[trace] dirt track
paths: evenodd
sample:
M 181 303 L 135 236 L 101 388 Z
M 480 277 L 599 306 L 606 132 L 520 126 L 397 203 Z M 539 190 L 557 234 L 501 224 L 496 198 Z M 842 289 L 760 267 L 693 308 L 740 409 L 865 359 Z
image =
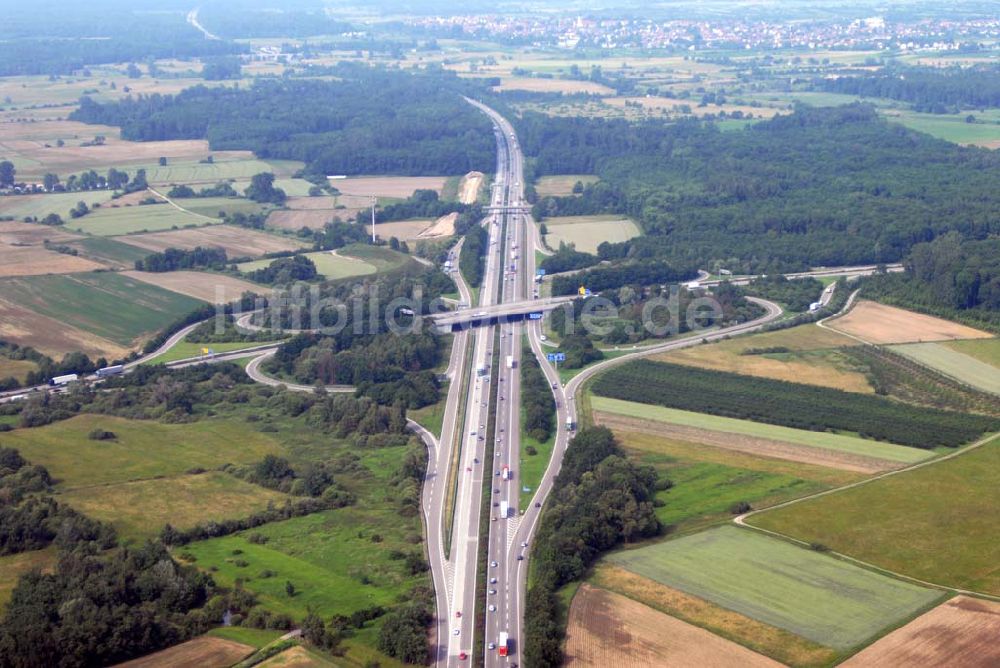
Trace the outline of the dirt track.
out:
M 742 435 L 626 417 L 611 413 L 595 411 L 594 416 L 595 423 L 619 430 L 625 430 L 672 438 L 762 456 L 834 468 L 861 473 L 870 474 L 898 468 L 899 464 L 893 462 L 825 449 Z

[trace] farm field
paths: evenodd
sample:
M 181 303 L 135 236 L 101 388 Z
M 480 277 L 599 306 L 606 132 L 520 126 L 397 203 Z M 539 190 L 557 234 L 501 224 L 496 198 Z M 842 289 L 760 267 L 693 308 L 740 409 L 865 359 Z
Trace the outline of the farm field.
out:
M 385 247 L 362 244 L 351 244 L 338 250 L 339 255 L 358 259 L 374 266 L 378 272 L 389 272 L 398 270 L 408 264 L 416 263 L 410 256 Z
M 817 385 L 854 392 L 873 393 L 872 389 L 863 371 L 837 348 L 856 345 L 857 341 L 846 336 L 811 324 L 806 324 L 793 328 L 741 337 L 656 355 L 651 359 L 746 375 Z M 760 349 L 778 347 L 787 348 L 788 352 L 746 355 L 741 353 L 752 348 Z
M 567 196 L 572 194 L 572 189 L 575 183 L 581 182 L 585 185 L 596 182 L 600 179 L 597 176 L 589 174 L 568 174 L 566 175 L 550 175 L 539 177 L 535 185 L 536 192 L 540 197 L 551 196 Z
M 245 280 L 222 274 L 206 272 L 181 270 L 170 272 L 155 272 L 125 271 L 122 275 L 174 292 L 215 304 L 225 304 L 239 299 L 245 291 L 260 293 L 267 291 L 265 287 Z
M 78 231 L 99 236 L 115 236 L 217 223 L 218 219 L 210 218 L 185 212 L 167 204 L 163 204 L 113 208 L 103 208 L 94 210 L 85 217 L 67 221 L 67 228 Z
M 826 432 L 817 432 L 699 413 L 596 396 L 592 396 L 590 400 L 594 410 L 684 426 L 762 438 L 805 446 L 827 449 L 867 458 L 881 459 L 899 464 L 911 464 L 929 458 L 933 453 L 924 450 Z
M 561 243 L 574 244 L 578 251 L 596 253 L 598 245 L 606 241 L 612 243 L 622 242 L 641 235 L 641 231 L 635 223 L 630 220 L 609 216 L 593 215 L 595 216 L 572 216 L 547 218 L 543 221 L 548 231 L 545 237 L 546 245 L 557 249 Z
M 972 357 L 980 361 L 1000 369 L 1000 338 L 992 338 L 990 339 L 964 340 L 951 341 L 941 344 L 948 348 Z
M 68 232 L 63 227 L 54 227 L 33 223 L 27 223 L 15 221 L 0 221 L 0 247 L 9 246 L 19 247 L 30 246 L 42 246 L 46 240 L 51 243 L 63 243 L 81 239 L 80 235 Z
M 116 268 L 132 268 L 136 260 L 144 259 L 149 253 L 142 249 L 108 237 L 84 237 L 66 244 L 78 250 L 81 256 L 104 263 Z
M 358 276 L 370 275 L 376 273 L 376 267 L 366 262 L 340 253 L 336 251 L 319 251 L 302 254 L 313 261 L 319 274 L 329 280 Z M 275 261 L 273 258 L 242 263 L 236 266 L 240 272 L 247 273 L 265 268 Z
M 826 326 L 875 344 L 886 344 L 963 339 L 992 338 L 991 334 L 963 325 L 938 318 L 868 301 L 862 300 L 846 315 L 828 322 Z
M 120 664 L 117 668 L 170 668 L 174 666 L 198 666 L 202 668 L 227 668 L 238 662 L 253 652 L 255 648 L 249 645 L 223 638 L 207 636 L 201 636 L 143 657 Z
M 658 664 L 681 665 L 719 665 L 777 667 L 781 664 L 712 633 L 669 616 L 623 596 L 584 583 L 575 595 L 570 609 L 565 652 L 567 666 L 584 668 L 613 666 L 617 668 L 653 666 Z
M 1000 595 L 1000 553 L 995 537 L 1000 529 L 995 512 L 996 490 L 1000 484 L 1000 437 L 994 437 L 989 443 L 946 460 L 828 495 L 748 517 L 750 524 L 809 542 L 821 543 L 838 552 L 908 576 L 948 586 Z
M 251 531 L 189 544 L 180 551 L 195 556 L 199 568 L 217 567 L 212 575 L 222 586 L 232 586 L 237 578 L 243 579 L 245 588 L 254 593 L 266 608 L 301 618 L 310 606 L 323 617 L 339 614 L 349 614 L 358 609 L 394 603 L 398 597 L 428 579 L 426 575 L 412 576 L 406 572 L 403 560 L 392 560 L 389 555 L 394 549 L 409 552 L 422 549 L 403 540 L 405 532 L 412 529 L 414 521 L 402 517 L 391 507 L 364 507 L 360 504 L 265 525 Z M 264 545 L 247 541 L 248 533 L 258 533 L 269 538 Z M 358 527 L 378 527 L 383 542 L 372 542 L 371 530 Z M 285 591 L 285 581 L 291 581 L 299 592 L 290 598 Z M 263 570 L 275 572 L 272 577 L 260 577 Z M 238 559 L 232 556 L 235 549 L 243 550 Z
M 278 630 L 269 630 L 232 626 L 227 627 L 223 626 L 214 628 L 207 632 L 206 636 L 226 639 L 250 646 L 258 649 L 278 639 L 285 632 Z
M 612 563 L 638 574 L 845 653 L 877 634 L 879 630 L 911 616 L 941 597 L 940 592 L 889 578 L 822 554 L 739 528 L 726 526 L 633 550 L 615 553 L 606 558 Z
M 96 204 L 102 205 L 111 201 L 113 191 L 103 191 L 90 191 L 4 196 L 0 197 L 0 216 L 10 216 L 19 220 L 29 216 L 40 219 L 51 213 L 57 214 L 71 225 L 69 213 L 81 200 L 91 208 Z
M 909 358 L 978 389 L 1000 395 L 1000 369 L 989 364 L 939 343 L 916 343 L 893 346 L 893 350 Z
M 313 208 L 300 207 L 298 202 L 288 201 L 289 210 L 273 210 L 268 216 L 265 225 L 269 228 L 292 231 L 296 232 L 304 227 L 311 229 L 321 229 L 325 224 L 338 218 L 342 221 L 353 220 L 359 209 Z M 318 200 L 321 198 L 308 198 Z
M 254 512 L 265 510 L 269 505 L 280 506 L 289 499 L 288 495 L 252 484 L 220 471 L 210 471 L 202 474 L 177 476 L 83 487 L 61 493 L 59 498 L 89 517 L 111 524 L 123 538 L 143 539 L 155 537 L 167 522 L 181 530 L 189 529 L 199 523 L 244 517 Z
M 1000 126 L 994 122 L 968 123 L 965 120 L 967 113 L 948 115 L 921 113 L 903 109 L 882 112 L 886 117 L 907 127 L 954 143 L 977 146 L 993 149 L 1000 148 Z M 981 118 L 982 114 L 974 112 L 974 115 Z
M 198 198 L 177 198 L 172 200 L 176 205 L 187 211 L 200 216 L 206 216 L 210 218 L 223 218 L 220 214 L 229 215 L 237 213 L 242 213 L 247 215 L 261 213 L 267 210 L 268 206 L 247 199 L 234 197 L 200 197 Z
M 411 241 L 419 238 L 435 224 L 433 219 L 424 218 L 422 219 L 414 219 L 382 223 L 376 224 L 376 232 L 379 237 L 383 239 L 388 239 L 395 237 L 401 241 Z M 365 226 L 370 234 L 371 228 L 370 224 Z
M 995 641 L 1000 635 L 1000 604 L 964 596 L 958 596 L 945 602 L 873 644 L 842 664 L 845 668 L 893 668 L 906 665 L 941 668 L 948 666 L 962 666 L 966 668 L 989 668 L 1000 664 L 1000 645 Z
M 494 87 L 495 91 L 501 92 L 507 90 L 519 90 L 535 92 L 560 93 L 569 94 L 584 93 L 600 95 L 608 95 L 614 92 L 611 88 L 595 82 L 586 81 L 540 78 L 505 76 L 501 78 L 501 85 Z
M 57 561 L 58 555 L 55 547 L 51 546 L 45 549 L 0 556 L 0 615 L 1 617 L 20 576 L 36 568 L 44 572 L 54 567 Z
M 18 247 L 0 246 L 0 277 L 18 277 L 86 272 L 105 268 L 105 266 L 85 258 L 56 252 L 40 246 L 28 247 Z
M 302 645 L 295 645 L 257 665 L 263 668 L 338 668 L 339 664 Z
M 412 195 L 415 190 L 434 190 L 440 194 L 447 180 L 447 176 L 359 176 L 330 180 L 331 185 L 344 195 L 360 196 L 366 198 L 359 206 L 367 206 L 367 198 L 372 195 L 380 197 L 405 199 Z M 340 202 L 348 206 L 352 206 L 347 202 Z
M 181 474 L 195 467 L 214 469 L 227 463 L 242 464 L 260 460 L 267 454 L 282 454 L 283 448 L 277 440 L 235 420 L 205 419 L 188 424 L 165 424 L 148 420 L 132 420 L 111 416 L 85 414 L 41 427 L 15 430 L 4 435 L 4 445 L 18 449 L 27 461 L 45 466 L 56 480 L 59 489 L 64 490 Z M 113 431 L 117 438 L 107 441 L 93 441 L 87 435 L 95 428 Z
M 168 185 L 173 184 L 194 184 L 211 185 L 221 181 L 244 179 L 248 181 L 256 174 L 263 172 L 275 173 L 277 177 L 289 176 L 304 165 L 293 161 L 265 161 L 254 158 L 250 151 L 213 152 L 206 151 L 205 156 L 212 153 L 213 163 L 205 163 L 198 160 L 168 160 L 167 166 L 159 166 L 155 158 L 147 164 L 137 165 L 127 170 L 132 176 L 140 168 L 146 170 L 147 181 L 152 184 Z
M 70 326 L 58 319 L 39 314 L 32 309 L 5 299 L 5 293 L 0 289 L 0 339 L 25 346 L 31 346 L 40 351 L 57 359 L 70 352 L 80 351 L 95 359 L 103 356 L 110 360 L 123 357 L 129 352 L 127 347 L 78 328 Z
M 204 302 L 155 287 L 116 273 L 99 272 L 97 273 L 3 279 L 0 283 L 0 292 L 6 300 L 62 323 L 66 326 L 77 328 L 127 347 L 137 345 L 142 339 L 202 305 Z
M 227 225 L 216 225 L 198 228 L 127 236 L 115 240 L 153 252 L 161 252 L 169 248 L 179 248 L 189 250 L 199 246 L 223 248 L 229 258 L 256 257 L 266 253 L 297 250 L 303 247 L 303 242 L 293 238 Z
M 790 666 L 827 666 L 837 654 L 834 650 L 787 631 L 717 605 L 704 599 L 691 595 L 602 560 L 592 570 L 587 581 L 595 586 L 620 594 L 670 616 L 710 631 L 717 636 L 734 641 L 756 652 L 770 657 Z

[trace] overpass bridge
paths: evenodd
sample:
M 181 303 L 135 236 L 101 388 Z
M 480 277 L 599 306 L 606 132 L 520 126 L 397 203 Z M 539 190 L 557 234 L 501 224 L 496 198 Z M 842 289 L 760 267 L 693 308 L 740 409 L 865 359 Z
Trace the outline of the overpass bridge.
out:
M 445 312 L 428 316 L 441 331 L 456 331 L 473 327 L 540 318 L 542 314 L 555 309 L 578 298 L 576 294 L 563 296 L 503 303 L 494 305 Z

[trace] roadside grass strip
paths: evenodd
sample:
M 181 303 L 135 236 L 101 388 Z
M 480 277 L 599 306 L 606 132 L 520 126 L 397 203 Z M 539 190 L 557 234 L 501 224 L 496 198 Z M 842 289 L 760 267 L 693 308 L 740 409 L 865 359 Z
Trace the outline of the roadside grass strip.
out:
M 886 460 L 903 464 L 910 464 L 922 461 L 934 455 L 934 452 L 827 432 L 815 432 L 787 427 L 699 413 L 591 395 L 590 400 L 592 409 L 633 417 L 729 433 L 752 436 Z
M 640 575 L 840 651 L 846 651 L 864 643 L 888 627 L 899 623 L 942 598 L 942 592 L 896 580 L 817 552 L 731 526 L 727 526 L 634 550 L 616 553 L 608 557 L 610 561 Z

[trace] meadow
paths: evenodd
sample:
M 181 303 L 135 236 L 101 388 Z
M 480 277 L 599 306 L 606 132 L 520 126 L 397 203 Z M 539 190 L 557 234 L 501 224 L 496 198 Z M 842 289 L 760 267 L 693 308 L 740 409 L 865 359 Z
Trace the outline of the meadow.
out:
M 55 565 L 58 555 L 55 547 L 50 547 L 45 549 L 19 553 L 10 555 L 0 556 L 0 617 L 3 613 L 3 610 L 10 598 L 20 576 L 36 568 L 43 571 L 51 568 Z
M 535 185 L 536 191 L 539 197 L 552 196 L 567 196 L 572 194 L 573 187 L 578 181 L 586 185 L 597 182 L 599 177 L 589 174 L 567 174 L 565 175 L 550 175 L 539 177 Z
M 375 266 L 363 261 L 340 253 L 335 254 L 330 251 L 303 253 L 316 265 L 317 273 L 330 280 L 375 274 L 377 270 Z M 237 265 L 239 272 L 248 273 L 267 267 L 276 260 L 270 259 L 242 263 Z
M 101 205 L 110 201 L 114 192 L 106 191 L 96 191 L 38 194 L 0 197 L 0 216 L 10 216 L 19 220 L 28 217 L 40 219 L 51 213 L 59 214 L 65 221 L 70 221 L 69 211 L 78 205 L 82 201 L 92 208 L 96 205 Z
M 552 248 L 558 248 L 561 243 L 572 244 L 581 252 L 596 253 L 598 245 L 606 241 L 612 243 L 622 242 L 641 235 L 641 230 L 633 221 L 613 216 L 593 215 L 595 216 L 570 216 L 546 218 L 543 222 L 546 226 L 545 243 Z
M 37 370 L 37 364 L 29 360 L 14 360 L 4 356 L 0 356 L 0 379 L 12 377 L 22 381 L 28 373 Z
M 541 442 L 527 434 L 522 425 L 521 436 L 521 450 L 517 473 L 517 479 L 522 488 L 519 498 L 521 510 L 526 509 L 533 500 L 535 491 L 539 485 L 550 460 L 555 440 L 555 429 L 548 440 Z M 526 452 L 528 447 L 534 448 L 537 454 L 531 455 Z
M 756 515 L 748 520 L 750 524 L 809 542 L 821 543 L 838 552 L 916 578 L 949 586 L 1000 595 L 1000 560 L 995 539 L 1000 531 L 995 510 L 1000 464 L 1000 437 L 994 437 L 989 443 L 951 458 L 845 490 Z
M 84 217 L 67 221 L 67 228 L 88 234 L 100 236 L 115 236 L 217 223 L 219 219 L 188 213 L 166 203 L 161 204 L 97 209 Z
M 607 560 L 633 572 L 840 651 L 846 651 L 867 641 L 882 629 L 907 618 L 941 598 L 940 592 L 889 578 L 825 555 L 743 529 L 726 526 L 637 549 L 611 554 Z
M 3 445 L 18 449 L 24 458 L 47 468 L 62 491 L 78 488 L 181 474 L 193 468 L 213 469 L 228 463 L 242 464 L 260 460 L 267 454 L 281 454 L 284 449 L 277 439 L 259 432 L 244 423 L 226 419 L 205 419 L 187 424 L 165 424 L 149 420 L 132 420 L 111 416 L 85 414 L 41 427 L 15 430 L 3 436 Z M 88 438 L 88 434 L 96 428 L 112 431 L 116 436 L 114 440 L 96 441 Z
M 1000 338 L 993 338 L 989 339 L 963 340 L 954 341 L 943 343 L 946 347 L 974 358 L 985 363 L 995 367 L 1000 368 Z
M 135 261 L 143 259 L 150 253 L 144 250 L 108 237 L 86 237 L 66 244 L 78 250 L 82 256 L 120 268 L 126 268 L 131 269 L 134 265 Z
M 67 326 L 74 327 L 127 347 L 135 345 L 144 337 L 159 330 L 202 305 L 202 301 L 172 292 L 112 272 L 3 279 L 0 283 L 0 291 L 5 299 L 41 315 L 49 317 Z
M 285 494 L 257 486 L 220 471 L 211 471 L 201 474 L 175 476 L 78 488 L 61 493 L 59 498 L 89 517 L 111 524 L 122 538 L 138 540 L 155 537 L 167 522 L 179 530 L 191 529 L 196 524 L 244 517 L 252 513 L 265 510 L 269 505 L 282 506 L 290 497 Z
M 909 464 L 921 461 L 932 455 L 928 451 L 833 433 L 796 429 L 782 426 L 711 415 L 596 396 L 592 396 L 590 400 L 594 410 L 610 412 L 633 417 L 678 424 L 699 428 L 771 439 L 811 447 L 828 449 L 851 454 L 887 460 L 901 464 Z
M 917 343 L 893 346 L 893 350 L 909 358 L 978 389 L 1000 395 L 1000 369 L 994 366 L 939 343 Z
M 185 340 L 179 342 L 163 354 L 145 362 L 151 364 L 161 364 L 178 360 L 202 356 L 205 347 L 218 354 L 241 350 L 267 344 L 264 342 L 233 342 L 211 343 L 193 343 Z

